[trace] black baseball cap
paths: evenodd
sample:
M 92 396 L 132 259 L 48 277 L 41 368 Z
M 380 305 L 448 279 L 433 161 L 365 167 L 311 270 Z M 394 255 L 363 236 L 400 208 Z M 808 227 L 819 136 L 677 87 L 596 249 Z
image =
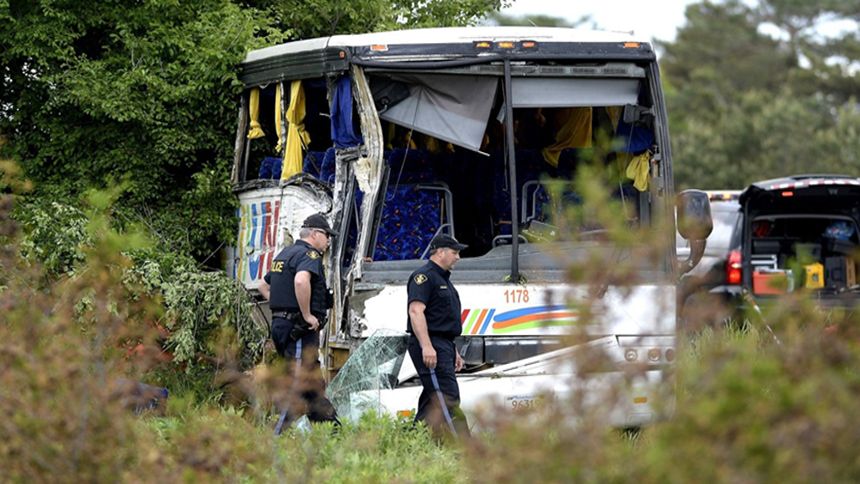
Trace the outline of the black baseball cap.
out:
M 430 244 L 430 249 L 449 248 L 456 250 L 462 250 L 467 249 L 468 245 L 460 243 L 453 237 L 449 235 L 441 234 L 433 238 Z
M 330 235 L 334 236 L 338 235 L 338 232 L 332 229 L 324 216 L 320 214 L 315 214 L 306 218 L 302 226 L 302 228 L 316 229 L 324 231 Z

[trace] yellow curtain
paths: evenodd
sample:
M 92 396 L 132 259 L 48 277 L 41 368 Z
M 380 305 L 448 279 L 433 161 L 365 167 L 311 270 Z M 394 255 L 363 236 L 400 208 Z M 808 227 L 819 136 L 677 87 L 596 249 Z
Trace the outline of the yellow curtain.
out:
M 286 151 L 282 166 L 281 181 L 286 180 L 302 171 L 302 148 L 307 147 L 310 142 L 310 135 L 305 129 L 303 123 L 306 113 L 305 98 L 301 81 L 293 81 L 291 85 L 291 98 L 289 107 L 286 114 L 287 123 L 289 123 L 286 146 Z
M 556 143 L 542 150 L 545 161 L 557 168 L 560 154 L 565 148 L 586 148 L 591 147 L 592 131 L 592 107 L 579 107 L 577 108 L 569 108 L 559 109 L 556 113 L 556 126 L 562 126 L 555 135 Z
M 280 156 L 283 145 L 282 132 L 282 94 L 283 84 L 279 83 L 276 89 L 275 110 L 275 119 L 276 133 L 278 137 L 278 141 L 275 152 Z
M 610 118 L 613 127 L 613 131 L 617 130 L 617 126 L 620 120 L 623 113 L 623 107 L 619 106 L 610 106 L 605 108 Z
M 249 105 L 250 117 L 250 129 L 248 135 L 247 134 L 248 139 L 257 139 L 265 136 L 263 131 L 259 122 L 259 88 L 252 88 L 250 95 Z
M 443 151 L 443 150 L 449 153 L 453 153 L 455 150 L 452 143 L 443 143 L 439 140 L 435 138 L 430 136 L 426 136 L 425 139 L 426 149 L 432 153 L 437 154 Z
M 626 172 L 627 178 L 634 180 L 634 187 L 640 191 L 647 191 L 649 187 L 650 154 L 650 153 L 647 151 L 633 158 L 627 168 Z

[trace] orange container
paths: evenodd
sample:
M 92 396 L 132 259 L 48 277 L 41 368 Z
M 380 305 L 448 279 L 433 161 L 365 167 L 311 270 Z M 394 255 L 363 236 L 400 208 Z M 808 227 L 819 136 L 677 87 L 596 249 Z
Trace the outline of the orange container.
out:
M 774 271 L 770 272 L 758 271 L 753 271 L 753 293 L 760 295 L 777 295 L 784 294 L 790 291 L 793 281 L 789 281 L 789 275 L 784 271 Z

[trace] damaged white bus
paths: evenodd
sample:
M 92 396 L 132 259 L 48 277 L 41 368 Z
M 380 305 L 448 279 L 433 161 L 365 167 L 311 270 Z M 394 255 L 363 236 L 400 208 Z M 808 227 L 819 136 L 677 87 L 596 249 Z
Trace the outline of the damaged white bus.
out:
M 674 248 L 675 202 L 667 122 L 656 59 L 652 45 L 625 34 L 564 29 L 490 27 L 413 30 L 301 40 L 255 51 L 244 60 L 241 78 L 245 86 L 239 114 L 233 182 L 240 203 L 238 244 L 228 259 L 228 271 L 254 293 L 276 254 L 296 239 L 303 218 L 323 212 L 341 235 L 334 240 L 326 262 L 328 282 L 335 294 L 320 352 L 324 369 L 350 381 L 333 383 L 341 393 L 333 401 L 347 418 L 366 407 L 403 415 L 414 409 L 421 388 L 410 361 L 395 349 L 406 324 L 406 284 L 409 273 L 427 261 L 429 242 L 436 233 L 449 233 L 468 246 L 452 275 L 461 296 L 463 333 L 456 344 L 467 365 L 459 378 L 464 412 L 475 416 L 480 409 L 527 410 L 585 389 L 591 399 L 624 388 L 607 417 L 614 426 L 640 426 L 656 418 L 653 386 L 666 378 L 675 358 L 676 280 L 697 262 L 711 223 L 707 197 L 701 192 L 683 193 L 678 200 L 678 217 L 688 221 L 682 235 L 695 241 L 690 259 L 678 262 Z M 602 225 L 566 221 L 568 209 L 583 204 L 575 181 L 581 166 L 603 166 L 606 173 L 634 175 L 606 180 L 607 203 L 631 230 L 669 231 L 657 251 L 613 244 Z M 570 265 L 589 264 L 609 274 L 624 260 L 630 268 L 620 277 L 604 277 L 597 285 L 571 281 Z M 610 364 L 586 369 L 570 355 L 582 348 L 600 348 Z M 389 336 L 363 346 L 372 334 Z M 368 381 L 356 374 L 368 369 Z M 629 368 L 640 369 L 631 381 Z

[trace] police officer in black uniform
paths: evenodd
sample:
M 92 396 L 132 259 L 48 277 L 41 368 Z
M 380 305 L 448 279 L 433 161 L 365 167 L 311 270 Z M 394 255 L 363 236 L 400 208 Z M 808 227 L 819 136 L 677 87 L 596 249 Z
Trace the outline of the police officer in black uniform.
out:
M 430 259 L 427 264 L 412 273 L 407 284 L 408 304 L 407 332 L 411 334 L 408 346 L 408 351 L 422 382 L 423 390 L 420 396 L 415 421 L 424 421 L 436 432 L 454 431 L 460 437 L 469 434 L 467 422 L 459 407 L 460 395 L 455 373 L 463 368 L 463 361 L 456 349 L 454 339 L 462 334 L 461 307 L 458 293 L 450 279 L 450 272 L 460 257 L 459 252 L 468 246 L 447 235 L 437 235 L 430 243 Z
M 299 235 L 300 239 L 293 245 L 282 250 L 274 259 L 270 270 L 259 287 L 261 294 L 268 300 L 272 314 L 272 338 L 279 355 L 299 360 L 304 379 L 300 396 L 306 406 L 306 412 L 310 421 L 338 421 L 332 404 L 324 396 L 324 383 L 319 367 L 319 333 L 326 323 L 327 310 L 332 307 L 332 298 L 326 285 L 323 254 L 330 245 L 331 237 L 338 234 L 321 214 L 310 215 L 304 222 Z M 293 409 L 289 413 L 286 425 L 294 418 L 302 413 Z

